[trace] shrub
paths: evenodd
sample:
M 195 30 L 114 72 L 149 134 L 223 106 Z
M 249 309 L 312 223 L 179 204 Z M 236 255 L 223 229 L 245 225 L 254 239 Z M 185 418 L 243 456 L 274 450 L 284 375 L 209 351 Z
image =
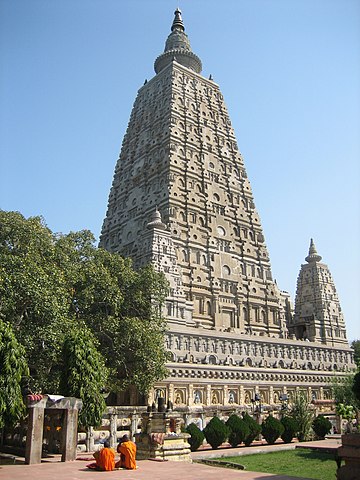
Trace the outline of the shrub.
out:
M 304 393 L 297 393 L 294 398 L 290 413 L 290 416 L 296 420 L 298 427 L 297 435 L 300 442 L 308 440 L 310 437 L 312 426 L 313 418 L 314 414 Z
M 203 431 L 207 442 L 210 444 L 213 449 L 217 449 L 220 445 L 226 441 L 229 435 L 229 428 L 217 417 L 213 417 L 207 425 Z
M 323 438 L 331 431 L 332 425 L 329 419 L 325 417 L 322 415 L 318 415 L 314 420 L 312 426 L 315 433 L 319 438 Z
M 205 437 L 203 432 L 198 428 L 196 424 L 192 423 L 187 426 L 185 431 L 191 435 L 192 436 L 188 439 L 188 443 L 190 444 L 191 451 L 196 451 L 202 444 Z
M 295 419 L 289 416 L 286 416 L 282 417 L 281 422 L 284 427 L 284 431 L 281 435 L 281 439 L 286 443 L 290 443 L 295 436 L 296 436 L 298 429 L 298 425 Z
M 282 435 L 284 431 L 284 427 L 280 421 L 272 416 L 273 415 L 269 415 L 263 422 L 261 426 L 262 428 L 262 434 L 268 444 L 274 444 L 277 439 Z
M 241 444 L 250 433 L 249 428 L 245 421 L 237 415 L 233 413 L 228 419 L 226 423 L 230 430 L 230 432 L 228 440 L 232 447 L 236 447 L 237 445 Z
M 246 446 L 250 446 L 254 439 L 260 434 L 261 430 L 261 426 L 246 412 L 244 412 L 243 415 L 243 419 L 249 429 L 249 433 L 245 439 L 244 441 L 245 445 Z

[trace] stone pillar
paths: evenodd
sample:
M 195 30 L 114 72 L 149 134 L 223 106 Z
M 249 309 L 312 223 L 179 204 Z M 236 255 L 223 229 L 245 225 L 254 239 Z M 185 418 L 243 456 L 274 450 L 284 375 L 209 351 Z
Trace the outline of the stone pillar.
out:
M 227 405 L 229 404 L 228 391 L 228 385 L 224 385 L 223 390 L 223 405 Z
M 62 453 L 61 462 L 72 461 L 76 459 L 77 439 L 78 410 L 75 408 L 70 409 L 65 409 L 64 413 L 63 428 L 62 444 L 61 449 Z
M 110 416 L 110 444 L 111 448 L 116 448 L 117 444 L 117 414 L 113 413 L 111 413 Z
M 139 421 L 139 417 L 137 413 L 134 413 L 130 415 L 131 422 L 130 429 L 130 433 L 132 441 L 134 441 L 136 433 L 137 433 L 138 425 Z
M 244 405 L 245 401 L 244 387 L 242 384 L 239 388 L 239 402 L 238 400 L 239 405 Z
M 337 480 L 356 480 L 359 478 L 360 466 L 360 435 L 356 433 L 354 434 L 346 434 L 341 437 L 342 441 L 342 445 L 338 450 L 338 455 L 341 459 L 345 460 L 345 465 L 341 466 L 337 471 Z
M 29 403 L 28 408 L 29 413 L 28 424 L 26 439 L 25 462 L 27 464 L 34 464 L 41 463 L 42 448 L 43 440 L 43 435 L 44 413 L 45 408 L 46 404 L 46 397 L 34 404 L 31 402 Z
M 188 386 L 188 405 L 191 406 L 194 404 L 193 391 L 193 386 L 194 385 L 190 384 Z
M 203 403 L 207 405 L 211 405 L 211 385 L 206 385 L 206 398 L 204 402 Z
M 307 390 L 307 395 L 309 404 L 312 400 L 312 389 L 310 385 Z
M 87 451 L 90 452 L 94 451 L 94 447 L 95 443 L 94 442 L 94 438 L 93 427 L 89 427 L 87 431 L 86 446 Z
M 274 390 L 273 386 L 270 386 L 269 389 L 269 404 L 272 405 L 274 404 Z
M 174 384 L 169 384 L 168 391 L 168 398 L 173 404 L 174 402 Z

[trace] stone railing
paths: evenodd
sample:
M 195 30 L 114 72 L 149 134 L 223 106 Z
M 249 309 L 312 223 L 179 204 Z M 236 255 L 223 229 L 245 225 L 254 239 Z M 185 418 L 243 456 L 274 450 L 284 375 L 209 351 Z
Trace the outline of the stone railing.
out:
M 139 406 L 135 407 L 131 406 L 108 406 L 103 416 L 101 426 L 97 427 L 98 428 L 91 427 L 86 431 L 80 431 L 78 434 L 78 451 L 83 452 L 95 451 L 99 449 L 105 440 L 109 440 L 111 448 L 116 448 L 117 445 L 120 439 L 124 434 L 128 434 L 131 439 L 135 439 L 135 434 L 140 432 L 141 426 L 141 416 L 146 410 L 146 406 Z

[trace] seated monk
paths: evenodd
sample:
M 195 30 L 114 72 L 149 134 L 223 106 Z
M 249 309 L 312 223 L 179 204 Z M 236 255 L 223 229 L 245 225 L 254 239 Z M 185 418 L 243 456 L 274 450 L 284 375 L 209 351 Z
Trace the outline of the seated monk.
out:
M 124 435 L 121 439 L 116 451 L 120 454 L 120 460 L 116 464 L 116 468 L 122 467 L 131 470 L 137 468 L 136 463 L 136 445 L 129 439 L 128 435 Z
M 104 448 L 94 453 L 93 455 L 96 461 L 95 464 L 88 465 L 88 468 L 104 471 L 113 471 L 115 468 L 115 452 L 111 449 L 108 441 L 104 441 Z

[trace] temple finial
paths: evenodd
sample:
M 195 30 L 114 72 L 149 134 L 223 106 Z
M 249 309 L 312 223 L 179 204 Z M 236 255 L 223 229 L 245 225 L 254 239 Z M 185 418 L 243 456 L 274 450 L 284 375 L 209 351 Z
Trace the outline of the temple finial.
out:
M 171 63 L 176 55 L 176 62 L 186 67 L 191 69 L 197 73 L 201 73 L 202 67 L 201 60 L 192 52 L 189 40 L 185 30 L 184 24 L 181 16 L 181 12 L 178 7 L 174 12 L 175 16 L 171 28 L 171 32 L 166 41 L 164 51 L 155 61 L 154 68 L 156 73 L 158 73 Z
M 150 221 L 147 225 L 147 228 L 156 228 L 165 229 L 166 227 L 166 225 L 162 222 L 161 215 L 156 205 L 155 210 L 156 211 L 152 213 Z
M 320 262 L 322 258 L 320 255 L 318 255 L 313 239 L 311 237 L 310 243 L 309 252 L 308 256 L 304 259 L 309 263 L 311 263 Z
M 185 29 L 181 15 L 181 10 L 178 8 L 177 8 L 174 13 L 175 17 L 171 28 L 171 31 L 178 30 L 185 31 Z

